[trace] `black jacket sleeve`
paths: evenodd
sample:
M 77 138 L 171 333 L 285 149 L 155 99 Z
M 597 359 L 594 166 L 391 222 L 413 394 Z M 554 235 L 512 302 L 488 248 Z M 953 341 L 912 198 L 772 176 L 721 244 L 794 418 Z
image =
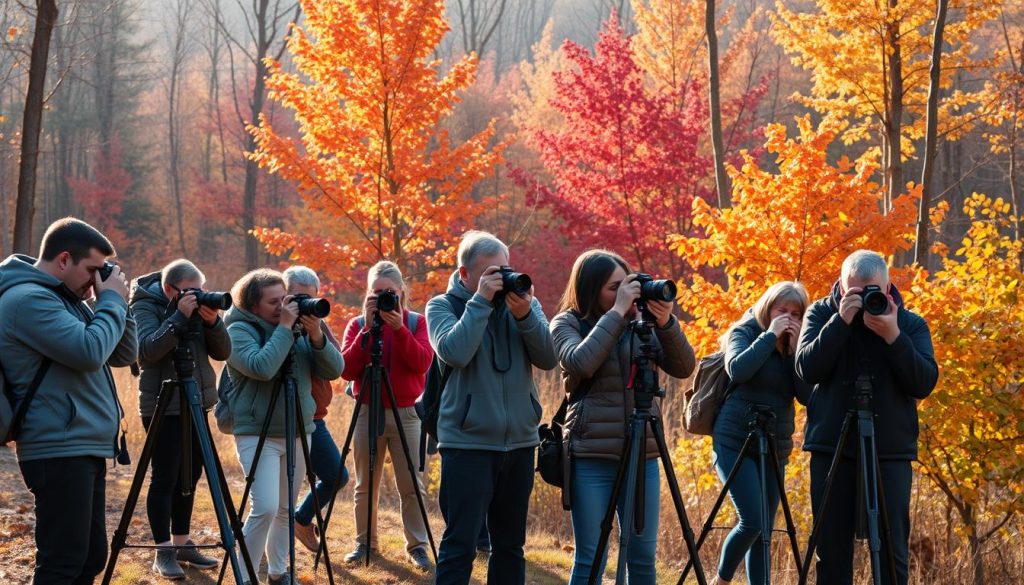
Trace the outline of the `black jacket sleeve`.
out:
M 818 384 L 826 381 L 834 370 L 850 336 L 852 329 L 826 301 L 817 301 L 806 313 L 796 352 L 796 371 L 800 378 L 808 384 Z
M 901 325 L 901 331 L 899 336 L 886 353 L 899 389 L 914 398 L 923 399 L 930 395 L 938 381 L 938 367 L 935 359 L 930 331 L 925 320 L 917 315 L 907 312 L 908 317 L 906 325 Z

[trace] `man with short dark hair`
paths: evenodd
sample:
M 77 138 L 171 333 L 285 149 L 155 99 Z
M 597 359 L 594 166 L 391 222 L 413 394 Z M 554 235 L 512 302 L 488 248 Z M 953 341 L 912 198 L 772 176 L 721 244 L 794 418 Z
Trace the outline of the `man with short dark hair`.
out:
M 15 254 L 0 263 L 0 365 L 15 409 L 28 397 L 28 408 L 16 436 L 18 462 L 25 482 L 35 498 L 37 555 L 33 584 L 90 584 L 106 563 L 107 547 L 105 524 L 105 460 L 121 454 L 125 445 L 121 422 L 123 415 L 110 368 L 127 366 L 135 361 L 138 346 L 135 323 L 128 311 L 126 278 L 115 265 L 104 280 L 100 270 L 115 251 L 109 240 L 89 224 L 70 217 L 54 222 L 44 233 L 39 260 Z M 85 303 L 95 294 L 94 310 Z
M 904 307 L 899 291 L 890 283 L 887 263 L 878 253 L 859 249 L 844 261 L 840 278 L 829 296 L 812 304 L 806 312 L 796 354 L 796 372 L 807 383 L 814 385 L 807 409 L 804 450 L 812 453 L 810 462 L 812 507 L 816 520 L 820 514 L 826 480 L 846 413 L 855 406 L 855 383 L 860 376 L 870 376 L 877 451 L 890 532 L 881 536 L 892 545 L 898 584 L 906 585 L 908 574 L 909 507 L 912 481 L 911 462 L 917 458 L 918 421 L 916 403 L 930 394 L 937 382 L 938 369 L 926 320 Z M 837 473 L 824 513 L 826 524 L 817 544 L 816 582 L 838 585 L 852 584 L 854 530 L 857 506 L 857 429 L 852 427 L 838 464 Z M 883 583 L 890 583 L 887 556 L 881 555 Z M 864 297 L 873 291 L 875 298 Z

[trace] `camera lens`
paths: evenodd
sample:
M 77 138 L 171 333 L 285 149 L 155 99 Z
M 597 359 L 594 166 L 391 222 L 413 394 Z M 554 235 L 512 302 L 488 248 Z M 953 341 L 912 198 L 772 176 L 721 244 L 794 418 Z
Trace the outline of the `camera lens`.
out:
M 677 288 L 674 282 L 666 279 L 660 280 L 649 279 L 651 280 L 641 280 L 641 298 L 646 301 L 664 301 L 669 302 L 675 300 L 677 292 Z
M 311 315 L 320 318 L 325 318 L 330 314 L 331 308 L 331 304 L 327 299 L 319 298 L 313 298 L 308 295 L 295 295 L 294 299 L 298 302 L 299 315 Z
M 504 292 L 513 292 L 520 295 L 528 294 L 533 285 L 531 277 L 524 273 L 515 272 L 510 266 L 503 266 L 499 268 L 502 275 L 503 289 Z
M 377 300 L 376 305 L 378 311 L 387 312 L 391 312 L 396 310 L 400 303 L 400 298 L 395 292 L 388 290 L 377 295 Z
M 882 315 L 888 310 L 889 304 L 888 299 L 878 286 L 872 285 L 868 285 L 862 294 L 864 311 L 872 315 Z
M 225 310 L 229 309 L 232 305 L 232 299 L 229 293 L 223 292 L 196 292 L 197 302 L 201 305 L 216 309 Z

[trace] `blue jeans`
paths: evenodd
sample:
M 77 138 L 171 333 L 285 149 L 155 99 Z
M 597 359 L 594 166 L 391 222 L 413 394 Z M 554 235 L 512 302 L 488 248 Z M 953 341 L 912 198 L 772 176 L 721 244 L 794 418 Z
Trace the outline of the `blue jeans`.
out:
M 572 585 L 587 584 L 601 531 L 601 524 L 611 498 L 613 485 L 618 468 L 618 461 L 593 458 L 573 458 L 571 468 L 572 475 L 570 501 L 575 547 L 575 556 L 569 582 Z M 639 535 L 631 531 L 626 555 L 629 585 L 656 584 L 655 556 L 658 532 L 660 504 L 660 486 L 659 459 L 647 459 L 645 464 L 644 531 Z M 623 483 L 616 512 L 621 522 L 624 509 L 625 487 Z M 607 548 L 602 556 L 600 573 L 603 573 L 607 557 Z
M 310 453 L 310 462 L 312 470 L 319 479 L 316 486 L 316 494 L 317 500 L 321 507 L 325 507 L 334 492 L 334 485 L 341 462 L 340 453 L 324 421 L 320 419 L 314 421 L 315 428 L 312 434 L 309 447 Z M 314 505 L 312 491 L 305 496 L 295 515 L 296 522 L 303 525 L 308 525 L 312 523 L 316 512 Z M 349 479 L 349 474 L 347 468 L 342 468 L 339 490 L 346 485 Z
M 724 580 L 731 581 L 740 562 L 745 557 L 747 583 L 764 583 L 766 570 L 763 548 L 760 544 L 760 536 L 762 532 L 763 516 L 760 486 L 760 475 L 756 458 L 746 457 L 742 463 L 729 489 L 729 494 L 740 520 L 724 541 L 717 574 Z M 737 460 L 740 452 L 715 442 L 713 446 L 716 472 L 724 483 Z M 770 459 L 766 458 L 768 478 L 766 482 L 771 524 L 769 531 L 773 526 L 780 499 L 777 482 Z M 779 462 L 784 477 L 785 462 Z

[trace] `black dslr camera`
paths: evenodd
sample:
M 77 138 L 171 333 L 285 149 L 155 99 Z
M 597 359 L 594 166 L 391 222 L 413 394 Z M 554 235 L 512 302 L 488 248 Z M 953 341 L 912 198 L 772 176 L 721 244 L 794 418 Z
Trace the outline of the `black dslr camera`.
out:
M 400 298 L 398 294 L 390 290 L 385 290 L 377 295 L 376 300 L 376 307 L 379 312 L 394 312 L 400 305 Z
M 498 271 L 502 277 L 502 290 L 497 296 L 503 298 L 507 293 L 512 292 L 522 296 L 529 294 L 530 290 L 533 286 L 531 277 L 524 273 L 515 272 L 510 266 L 501 266 Z
M 298 303 L 299 316 L 311 315 L 321 319 L 327 317 L 331 310 L 331 304 L 327 299 L 321 298 L 314 298 L 307 294 L 295 294 L 292 299 Z
M 101 281 L 106 281 L 110 276 L 115 265 L 108 261 L 104 261 L 103 265 L 98 269 L 101 279 Z
M 867 285 L 860 294 L 862 298 L 864 311 L 872 315 L 882 315 L 888 311 L 889 305 L 888 299 L 886 295 L 878 285 Z
M 637 273 L 635 276 L 635 281 L 640 283 L 641 287 L 640 297 L 633 302 L 641 316 L 643 321 L 654 322 L 654 317 L 649 311 L 647 305 L 648 301 L 663 301 L 670 302 L 675 300 L 677 292 L 677 287 L 673 281 L 665 279 L 656 280 L 651 275 L 644 273 Z
M 232 306 L 232 299 L 229 293 L 225 292 L 206 292 L 199 288 L 188 288 L 180 290 L 179 299 L 186 294 L 194 294 L 199 305 L 215 309 L 226 310 Z

